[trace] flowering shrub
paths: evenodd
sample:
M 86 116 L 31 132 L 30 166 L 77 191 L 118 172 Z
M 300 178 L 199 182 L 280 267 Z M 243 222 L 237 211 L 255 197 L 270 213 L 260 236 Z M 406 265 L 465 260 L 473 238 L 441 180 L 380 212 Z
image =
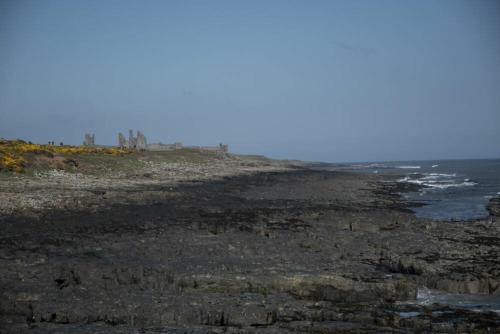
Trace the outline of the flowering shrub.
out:
M 49 155 L 47 156 L 60 155 L 95 154 L 120 155 L 131 153 L 130 150 L 119 148 L 95 147 L 71 146 L 66 146 L 46 145 L 27 143 L 21 140 L 0 140 L 0 170 L 4 170 L 18 172 L 22 172 L 28 163 L 26 156 L 28 153 Z
M 22 172 L 26 164 L 26 159 L 21 156 L 15 155 L 1 151 L 0 152 L 0 170 L 8 170 L 18 172 Z

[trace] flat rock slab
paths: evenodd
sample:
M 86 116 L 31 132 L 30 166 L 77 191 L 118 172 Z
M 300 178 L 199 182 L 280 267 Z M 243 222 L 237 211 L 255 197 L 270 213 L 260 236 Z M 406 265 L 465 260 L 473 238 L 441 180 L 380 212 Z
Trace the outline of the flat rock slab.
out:
M 444 223 L 418 219 L 408 210 L 409 204 L 393 193 L 394 189 L 379 176 L 358 173 L 298 169 L 291 171 L 272 171 L 220 178 L 212 181 L 179 183 L 171 186 L 134 184 L 133 191 L 120 191 L 120 199 L 92 209 L 55 209 L 35 215 L 4 214 L 0 218 L 0 326 L 2 332 L 35 333 L 220 333 L 355 332 L 442 331 L 447 332 L 500 330 L 499 314 L 480 313 L 444 305 L 432 305 L 434 313 L 425 311 L 431 306 L 403 303 L 415 299 L 420 287 L 436 288 L 453 293 L 483 293 L 500 296 L 500 226 L 494 221 Z M 92 196 L 102 196 L 109 191 L 105 188 Z M 443 309 L 447 326 L 443 325 Z M 409 318 L 403 314 L 417 314 Z

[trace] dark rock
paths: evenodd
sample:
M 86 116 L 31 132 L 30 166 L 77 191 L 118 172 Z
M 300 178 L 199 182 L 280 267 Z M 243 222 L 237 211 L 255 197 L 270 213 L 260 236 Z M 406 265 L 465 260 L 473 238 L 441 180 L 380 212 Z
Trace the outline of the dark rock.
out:
M 203 183 L 187 183 L 174 189 L 179 196 L 136 204 L 112 204 L 92 210 L 54 210 L 37 217 L 13 215 L 0 217 L 0 332 L 39 333 L 224 333 L 351 332 L 366 333 L 471 330 L 482 331 L 499 328 L 500 320 L 497 314 L 487 314 L 454 309 L 435 309 L 408 303 L 415 299 L 419 287 L 437 288 L 452 292 L 500 294 L 500 227 L 489 222 L 436 223 L 417 219 L 393 191 L 402 189 L 373 175 L 298 169 L 292 172 L 256 174 Z M 400 312 L 414 312 L 418 316 L 402 317 Z M 173 191 L 159 188 L 156 193 Z M 102 198 L 106 190 L 95 195 Z

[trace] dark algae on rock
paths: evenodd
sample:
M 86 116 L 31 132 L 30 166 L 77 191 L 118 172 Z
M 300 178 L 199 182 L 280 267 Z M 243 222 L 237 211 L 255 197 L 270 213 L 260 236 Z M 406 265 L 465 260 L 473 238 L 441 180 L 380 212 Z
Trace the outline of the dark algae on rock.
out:
M 456 223 L 417 219 L 408 209 L 410 205 L 394 194 L 396 185 L 383 181 L 381 176 L 349 172 L 298 169 L 284 172 L 265 172 L 194 183 L 187 182 L 171 187 L 156 187 L 155 192 L 174 193 L 163 200 L 112 204 L 93 210 L 52 210 L 40 215 L 2 215 L 0 223 L 0 333 L 395 333 L 492 333 L 500 331 L 500 317 L 498 313 L 451 305 L 417 303 L 422 287 L 457 294 L 484 294 L 500 297 L 500 224 L 493 220 Z

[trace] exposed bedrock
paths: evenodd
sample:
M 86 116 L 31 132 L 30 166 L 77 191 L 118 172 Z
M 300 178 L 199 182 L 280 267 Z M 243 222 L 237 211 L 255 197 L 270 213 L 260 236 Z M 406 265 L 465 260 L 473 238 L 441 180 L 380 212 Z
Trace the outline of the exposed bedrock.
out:
M 420 306 L 404 302 L 416 299 L 418 287 L 428 287 L 450 292 L 500 295 L 500 226 L 495 222 L 440 223 L 418 219 L 408 211 L 408 207 L 378 176 L 350 173 L 299 170 L 293 172 L 265 173 L 155 191 L 176 192 L 168 200 L 153 202 L 145 197 L 144 204 L 111 206 L 98 211 L 51 211 L 38 218 L 3 216 L 0 225 L 0 326 L 2 333 L 163 333 L 168 332 L 179 333 L 384 332 L 483 332 L 500 330 L 500 317 L 494 313 L 482 313 L 438 305 Z
M 492 219 L 498 219 L 499 216 L 500 218 L 500 197 L 497 196 L 497 197 L 490 199 L 489 203 L 487 207 L 488 210 Z

